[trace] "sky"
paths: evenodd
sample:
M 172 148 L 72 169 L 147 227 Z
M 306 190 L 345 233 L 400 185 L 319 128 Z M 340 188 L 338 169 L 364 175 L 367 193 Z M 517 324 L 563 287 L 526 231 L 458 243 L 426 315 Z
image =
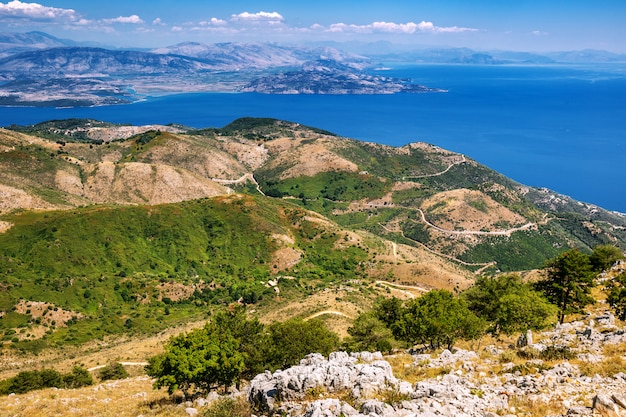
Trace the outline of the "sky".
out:
M 226 1 L 204 0 L 44 0 L 37 2 L 12 0 L 0 2 L 0 32 L 42 31 L 61 38 L 93 42 L 116 47 L 161 47 L 188 41 L 207 43 L 260 41 L 287 44 L 334 41 L 367 43 L 385 41 L 416 48 L 433 47 L 468 47 L 480 50 L 515 50 L 535 52 L 592 49 L 600 49 L 626 54 L 626 0 L 317 0 L 313 1 L 289 0 L 230 0 Z

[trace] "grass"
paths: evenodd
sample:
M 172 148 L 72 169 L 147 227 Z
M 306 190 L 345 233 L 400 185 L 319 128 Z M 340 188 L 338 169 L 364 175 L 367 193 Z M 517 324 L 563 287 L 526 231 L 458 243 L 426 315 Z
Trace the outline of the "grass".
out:
M 250 405 L 243 396 L 235 399 L 231 398 L 220 398 L 209 406 L 202 415 L 202 417 L 248 417 L 252 415 L 252 410 Z
M 564 415 L 567 411 L 568 407 L 564 404 L 563 399 L 551 397 L 549 401 L 543 401 L 538 399 L 533 396 L 513 396 L 509 398 L 509 410 L 503 410 L 504 413 L 514 410 L 514 414 L 517 416 L 526 416 L 530 417 L 556 415 Z
M 612 377 L 618 373 L 626 373 L 626 360 L 625 356 L 626 352 L 626 343 L 621 343 L 617 344 L 606 344 L 603 349 L 603 359 L 598 362 L 593 362 L 578 360 L 571 361 L 578 366 L 583 375 L 590 376 L 599 375 L 603 377 Z
M 448 366 L 438 367 L 433 367 L 429 366 L 430 362 L 416 363 L 411 355 L 407 354 L 398 354 L 385 358 L 390 364 L 395 377 L 413 384 L 416 382 L 438 377 L 448 374 L 454 370 L 453 368 Z
M 169 398 L 166 392 L 153 390 L 149 378 L 142 376 L 97 385 L 73 390 L 46 389 L 24 394 L 5 397 L 0 402 L 0 415 L 8 416 L 16 415 L 34 417 L 46 417 L 71 415 L 77 417 L 89 417 L 97 415 L 103 417 L 133 417 L 140 415 L 147 417 L 182 417 L 187 416 L 184 407 L 179 407 L 177 403 Z

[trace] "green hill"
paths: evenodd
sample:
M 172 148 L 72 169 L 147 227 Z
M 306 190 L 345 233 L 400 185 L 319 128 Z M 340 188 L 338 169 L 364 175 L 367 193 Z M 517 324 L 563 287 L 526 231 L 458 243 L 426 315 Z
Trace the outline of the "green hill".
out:
M 179 322 L 205 317 L 214 307 L 237 301 L 261 307 L 276 301 L 276 285 L 267 284 L 281 276 L 280 300 L 298 300 L 324 289 L 359 281 L 361 295 L 372 298 L 368 285 L 381 278 L 409 284 L 452 289 L 466 286 L 478 274 L 537 269 L 548 259 L 573 246 L 585 251 L 608 242 L 626 250 L 626 217 L 552 192 L 524 186 L 464 156 L 421 142 L 399 148 L 343 138 L 321 130 L 279 120 L 243 118 L 221 128 L 197 130 L 177 126 L 140 128 L 83 120 L 57 121 L 0 131 L 0 336 L 3 342 L 33 350 L 65 343 L 77 343 L 123 332 L 151 333 Z

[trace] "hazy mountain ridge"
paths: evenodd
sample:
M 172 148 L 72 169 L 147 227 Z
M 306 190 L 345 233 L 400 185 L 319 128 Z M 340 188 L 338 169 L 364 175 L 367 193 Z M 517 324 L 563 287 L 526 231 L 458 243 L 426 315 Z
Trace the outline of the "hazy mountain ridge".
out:
M 378 82 L 372 82 L 373 77 L 363 71 L 372 64 L 366 58 L 328 48 L 316 48 L 288 47 L 269 44 L 249 44 L 227 43 L 208 45 L 197 43 L 183 43 L 169 47 L 156 49 L 152 51 L 115 50 L 89 47 L 56 47 L 45 49 L 29 47 L 27 51 L 0 59 L 0 81 L 6 81 L 0 88 L 0 105 L 52 105 L 76 106 L 114 104 L 134 101 L 142 94 L 153 92 L 164 93 L 211 91 L 239 91 L 247 83 L 259 77 L 282 70 L 296 70 L 309 62 L 321 59 L 350 68 L 351 80 L 345 80 L 339 76 L 334 76 L 332 86 L 320 85 L 318 89 L 344 94 L 359 88 L 372 94 L 396 92 L 400 89 L 390 89 Z M 401 91 L 411 92 L 411 88 L 405 88 Z M 349 88 L 341 88 L 346 83 L 350 84 Z M 336 65 L 326 65 L 330 69 Z M 25 39 L 24 46 L 29 45 Z
M 576 51 L 540 54 L 504 51 L 477 51 L 467 48 L 425 48 L 419 50 L 380 43 L 360 45 L 330 43 L 314 46 L 288 46 L 258 43 L 221 43 L 210 45 L 194 42 L 187 42 L 148 51 L 98 48 L 56 38 L 41 32 L 5 33 L 0 35 L 0 83 L 0 105 L 59 106 L 66 107 L 115 104 L 135 101 L 146 94 L 165 94 L 189 92 L 229 92 L 240 91 L 276 94 L 295 93 L 318 94 L 386 94 L 440 91 L 436 86 L 421 86 L 409 80 L 394 79 L 371 72 L 382 62 L 463 64 L 468 65 L 541 64 L 599 62 L 626 62 L 626 56 L 603 51 Z M 351 47 L 356 53 L 346 52 Z M 342 50 L 330 45 L 347 48 Z

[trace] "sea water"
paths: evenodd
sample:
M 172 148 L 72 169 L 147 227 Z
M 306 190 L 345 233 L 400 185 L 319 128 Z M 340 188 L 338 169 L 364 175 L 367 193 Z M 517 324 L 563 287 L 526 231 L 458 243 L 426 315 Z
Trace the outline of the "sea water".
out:
M 626 64 L 575 66 L 550 66 L 392 65 L 385 63 L 391 69 L 380 73 L 386 75 L 407 78 L 424 85 L 448 90 L 444 93 L 380 95 L 283 95 L 207 93 L 150 97 L 134 104 L 87 108 L 0 108 L 0 126 L 34 124 L 42 121 L 75 117 L 133 124 L 180 124 L 192 127 L 221 127 L 237 118 L 246 116 L 279 118 L 327 130 L 346 137 L 398 146 L 417 141 L 424 141 L 465 155 L 523 184 L 538 187 L 546 187 L 579 200 L 626 213 L 624 153 L 626 146 Z

